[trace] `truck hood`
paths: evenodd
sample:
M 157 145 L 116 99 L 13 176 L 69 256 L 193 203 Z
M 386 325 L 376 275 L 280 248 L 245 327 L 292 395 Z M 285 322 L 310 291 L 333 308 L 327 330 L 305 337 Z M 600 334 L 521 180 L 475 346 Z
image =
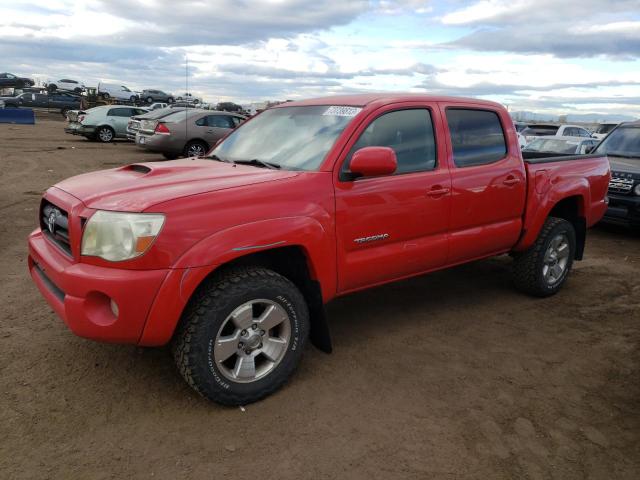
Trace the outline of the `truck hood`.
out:
M 635 159 L 618 157 L 612 156 L 610 155 L 608 156 L 611 168 L 611 171 L 616 172 L 627 173 L 640 174 L 640 158 Z
M 79 199 L 89 208 L 120 211 L 143 211 L 157 204 L 182 197 L 259 183 L 286 179 L 297 176 L 297 172 L 264 169 L 246 165 L 234 165 L 211 160 L 200 159 L 196 160 L 187 159 L 158 163 L 137 163 L 114 169 L 93 172 L 69 178 L 54 186 Z

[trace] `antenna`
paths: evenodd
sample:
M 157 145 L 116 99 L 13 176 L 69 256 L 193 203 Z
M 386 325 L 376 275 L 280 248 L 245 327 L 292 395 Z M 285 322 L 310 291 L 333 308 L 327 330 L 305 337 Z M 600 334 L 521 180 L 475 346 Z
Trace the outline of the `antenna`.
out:
M 185 141 L 188 142 L 188 126 L 187 122 L 188 114 L 188 98 L 189 94 L 188 77 L 188 54 L 185 54 L 185 111 Z

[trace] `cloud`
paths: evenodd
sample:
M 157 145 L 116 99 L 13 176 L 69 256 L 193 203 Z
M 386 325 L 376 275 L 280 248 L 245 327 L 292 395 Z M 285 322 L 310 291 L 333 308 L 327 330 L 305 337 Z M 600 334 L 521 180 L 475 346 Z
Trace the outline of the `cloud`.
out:
M 519 0 L 482 0 L 442 16 L 441 21 L 444 25 L 468 27 L 474 30 L 460 38 L 446 43 L 449 48 L 462 48 L 481 51 L 501 51 L 528 54 L 550 53 L 561 58 L 580 58 L 600 56 L 623 58 L 640 58 L 640 13 L 637 0 L 565 0 L 561 2 L 554 0 L 538 0 L 534 2 Z

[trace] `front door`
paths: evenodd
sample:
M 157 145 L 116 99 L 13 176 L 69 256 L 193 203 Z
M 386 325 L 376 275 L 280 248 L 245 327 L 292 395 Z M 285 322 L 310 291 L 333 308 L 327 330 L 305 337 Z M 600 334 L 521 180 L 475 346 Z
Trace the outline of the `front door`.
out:
M 409 103 L 401 107 L 384 107 L 370 116 L 347 146 L 344 161 L 339 163 L 340 172 L 336 187 L 336 218 L 338 261 L 338 291 L 342 293 L 437 268 L 445 264 L 447 256 L 447 232 L 451 201 L 449 168 L 446 163 L 446 148 L 435 141 L 435 132 L 442 129 L 441 120 L 434 105 L 421 103 Z M 395 174 L 386 176 L 350 179 L 349 163 L 354 151 L 367 146 L 387 146 L 395 151 L 399 167 Z

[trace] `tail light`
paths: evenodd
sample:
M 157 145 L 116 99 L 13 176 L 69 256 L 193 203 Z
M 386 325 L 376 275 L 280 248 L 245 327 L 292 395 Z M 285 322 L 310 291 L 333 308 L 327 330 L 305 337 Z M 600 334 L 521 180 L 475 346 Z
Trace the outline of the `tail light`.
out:
M 78 123 L 82 123 L 82 121 L 83 121 L 85 117 L 84 115 L 80 115 L 79 117 L 78 115 L 77 121 L 78 119 Z
M 166 135 L 170 135 L 171 133 L 167 126 L 163 123 L 158 123 L 155 128 L 154 132 L 155 134 Z

